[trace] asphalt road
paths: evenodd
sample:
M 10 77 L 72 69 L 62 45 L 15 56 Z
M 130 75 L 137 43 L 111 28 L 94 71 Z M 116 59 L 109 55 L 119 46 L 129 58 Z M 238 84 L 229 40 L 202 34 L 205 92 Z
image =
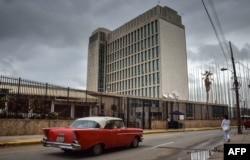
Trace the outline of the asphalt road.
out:
M 144 142 L 140 143 L 139 147 L 134 149 L 130 148 L 125 148 L 113 149 L 105 151 L 102 155 L 93 157 L 86 152 L 81 152 L 65 153 L 59 149 L 53 148 L 47 148 L 40 145 L 31 145 L 0 148 L 0 159 L 3 160 L 43 160 L 47 159 L 52 160 L 59 160 L 57 159 L 66 160 L 70 160 L 71 159 L 76 160 L 80 159 L 95 160 L 101 160 L 105 159 L 110 160 L 163 160 L 168 159 L 179 160 L 190 159 L 190 152 L 204 150 L 210 150 L 222 142 L 222 132 L 219 130 L 210 130 L 206 131 L 188 132 L 166 133 L 150 134 L 144 136 Z M 235 133 L 235 130 L 231 131 Z

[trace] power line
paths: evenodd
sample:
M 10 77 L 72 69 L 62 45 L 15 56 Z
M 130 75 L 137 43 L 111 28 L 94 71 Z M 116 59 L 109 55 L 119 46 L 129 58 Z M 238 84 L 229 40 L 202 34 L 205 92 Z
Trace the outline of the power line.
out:
M 229 63 L 228 61 L 230 58 L 230 53 L 227 43 L 225 39 L 224 34 L 219 21 L 218 17 L 214 8 L 214 6 L 211 0 L 210 1 L 208 0 L 210 6 L 209 7 L 211 10 L 211 14 L 212 12 L 213 17 L 211 16 L 205 3 L 204 4 L 204 0 L 202 0 L 203 5 L 210 21 L 214 31 L 216 35 L 216 37 L 218 41 L 223 54 L 227 64 L 229 67 Z

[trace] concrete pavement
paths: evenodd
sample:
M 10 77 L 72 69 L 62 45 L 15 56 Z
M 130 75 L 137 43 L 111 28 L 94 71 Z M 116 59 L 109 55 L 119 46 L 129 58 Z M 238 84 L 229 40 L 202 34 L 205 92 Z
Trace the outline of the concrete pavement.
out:
M 33 144 L 37 144 L 41 143 L 41 141 L 43 137 L 43 135 L 23 135 L 21 136 L 0 136 L 0 147 L 10 146 L 19 145 Z M 143 133 L 144 134 L 163 133 L 172 132 L 177 132 L 194 131 L 205 130 L 209 130 L 220 129 L 218 128 L 187 128 L 185 129 L 160 129 L 144 130 Z
M 4 147 L 20 145 L 35 144 L 40 144 L 43 137 L 43 135 L 25 135 L 23 136 L 0 136 L 0 147 Z M 143 133 L 146 134 L 163 133 L 176 132 L 186 132 L 193 131 L 210 130 L 221 129 L 219 128 L 188 128 L 184 129 L 164 129 L 144 130 Z M 248 132 L 243 132 L 243 134 L 236 134 L 231 136 L 231 142 L 228 143 L 237 144 L 244 144 L 242 143 L 250 144 L 250 134 L 249 130 Z M 213 155 L 208 159 L 215 160 L 223 160 L 224 154 L 224 143 L 222 143 L 215 147 Z
M 243 130 L 243 134 L 236 134 L 231 136 L 230 141 L 231 142 L 227 142 L 225 143 L 236 144 L 250 144 L 250 136 L 249 132 L 244 132 Z M 214 153 L 209 159 L 210 160 L 223 160 L 224 158 L 224 143 L 223 143 L 219 145 L 215 148 Z

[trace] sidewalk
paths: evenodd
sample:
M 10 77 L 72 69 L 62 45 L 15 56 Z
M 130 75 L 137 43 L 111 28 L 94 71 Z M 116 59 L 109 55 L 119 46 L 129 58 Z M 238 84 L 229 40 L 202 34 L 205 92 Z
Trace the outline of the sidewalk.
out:
M 231 136 L 230 142 L 226 142 L 228 143 L 233 144 L 250 144 L 250 136 L 249 132 L 243 132 L 243 134 L 236 134 Z M 214 153 L 209 159 L 210 160 L 223 160 L 224 158 L 224 144 L 225 143 L 221 144 L 215 148 L 215 152 Z

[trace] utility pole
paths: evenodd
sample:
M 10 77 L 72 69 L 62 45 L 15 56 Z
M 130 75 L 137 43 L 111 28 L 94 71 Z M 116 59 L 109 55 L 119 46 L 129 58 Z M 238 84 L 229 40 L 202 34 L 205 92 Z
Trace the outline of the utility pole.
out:
M 231 54 L 231 57 L 233 68 L 234 83 L 236 98 L 236 104 L 237 116 L 237 120 L 238 134 L 242 134 L 241 125 L 240 109 L 239 100 L 239 93 L 238 88 L 239 90 L 239 84 L 237 78 L 236 70 L 235 68 L 235 64 L 234 60 L 233 53 L 231 45 L 231 42 L 229 41 L 230 50 Z

